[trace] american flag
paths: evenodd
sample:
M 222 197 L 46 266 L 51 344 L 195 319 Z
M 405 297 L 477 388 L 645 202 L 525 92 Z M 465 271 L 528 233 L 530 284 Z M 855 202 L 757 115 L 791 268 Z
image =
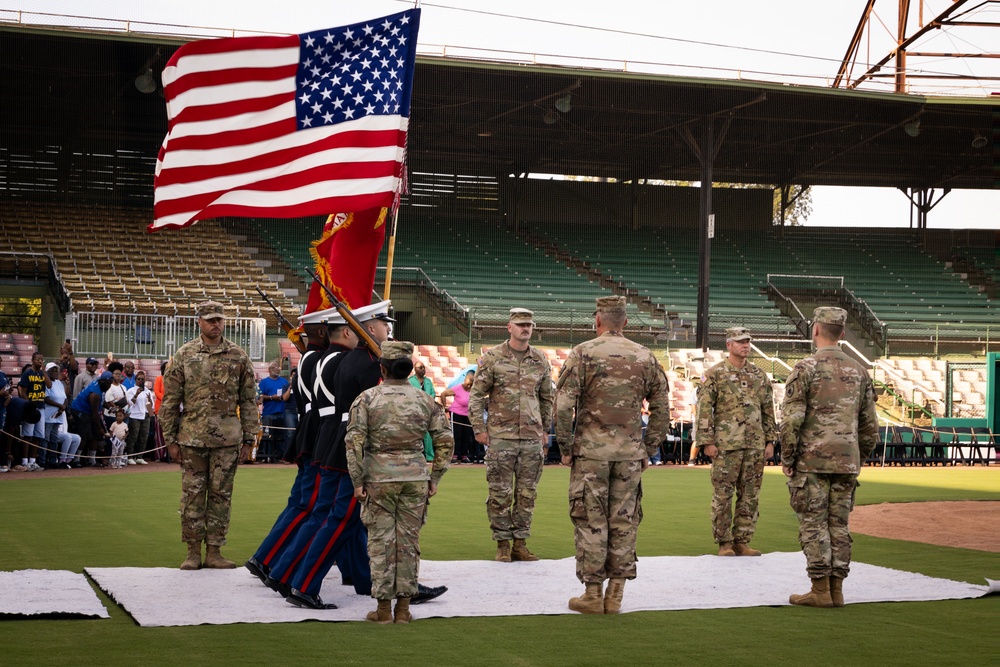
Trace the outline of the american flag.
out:
M 154 220 L 148 230 L 183 227 L 202 219 L 226 216 L 298 217 L 392 206 L 399 194 L 404 161 L 420 9 L 414 9 L 366 22 L 286 37 L 247 37 L 191 42 L 177 50 L 162 72 L 169 127 L 158 157 L 154 185 Z

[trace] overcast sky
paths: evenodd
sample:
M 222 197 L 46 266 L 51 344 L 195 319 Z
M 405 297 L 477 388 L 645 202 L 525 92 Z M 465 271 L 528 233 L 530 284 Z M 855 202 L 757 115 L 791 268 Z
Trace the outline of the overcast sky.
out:
M 619 0 L 612 2 L 577 0 L 442 0 L 423 3 L 419 52 L 513 59 L 584 66 L 596 66 L 721 78 L 745 78 L 817 85 L 830 85 L 864 8 L 866 0 L 685 0 Z M 240 0 L 142 0 L 0 0 L 0 19 L 12 20 L 17 10 L 225 30 L 297 33 L 356 22 L 403 10 L 414 4 L 397 0 Z M 816 188 L 813 195 L 813 214 L 807 224 L 839 226 L 850 225 L 909 226 L 909 201 L 897 190 L 870 188 Z M 953 191 L 930 214 L 931 227 L 1000 228 L 1000 191 Z M 917 45 L 925 51 L 1000 52 L 1000 29 L 963 28 L 933 35 Z M 876 29 L 865 43 L 871 61 L 877 60 L 890 50 L 897 2 L 882 0 L 876 3 Z M 920 62 L 920 66 L 937 72 L 950 68 L 982 75 L 999 75 L 997 62 L 985 58 L 956 61 Z M 29 17 L 25 22 L 55 22 L 106 28 L 109 24 L 92 20 Z M 985 96 L 1000 86 L 986 87 L 938 89 L 941 93 Z M 936 15 L 950 4 L 950 0 L 924 0 L 924 18 Z M 163 32 L 190 34 L 222 34 L 219 30 L 168 28 Z M 985 8 L 977 19 L 1000 22 L 1000 8 Z M 136 24 L 135 31 L 154 31 L 155 26 Z M 918 2 L 914 2 L 913 19 L 917 18 Z

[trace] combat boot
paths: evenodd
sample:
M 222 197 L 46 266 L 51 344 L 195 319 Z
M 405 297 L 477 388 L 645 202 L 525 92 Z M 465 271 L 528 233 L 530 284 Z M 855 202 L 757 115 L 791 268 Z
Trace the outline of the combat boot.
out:
M 407 624 L 412 620 L 412 616 L 409 610 L 410 601 L 410 597 L 401 597 L 397 599 L 393 615 L 393 622 L 397 624 Z
M 216 545 L 207 545 L 206 550 L 205 558 L 203 566 L 206 568 L 217 569 L 233 569 L 237 567 L 236 563 L 222 556 L 220 552 L 220 547 Z
M 618 614 L 620 611 L 626 579 L 622 578 L 611 578 L 604 596 L 603 604 L 604 614 Z
M 188 571 L 193 570 L 197 570 L 202 567 L 201 552 L 201 542 L 192 542 L 188 544 L 188 553 L 187 557 L 180 566 L 180 569 Z
M 844 607 L 845 603 L 843 595 L 843 578 L 830 576 L 830 591 L 832 602 L 834 607 Z
M 365 620 L 379 624 L 389 624 L 393 622 L 391 604 L 391 600 L 378 600 L 378 604 L 377 609 L 368 613 Z
M 736 556 L 761 556 L 762 552 L 752 548 L 747 544 L 738 542 L 734 542 L 733 546 L 733 550 Z
M 794 605 L 815 607 L 822 608 L 831 608 L 834 606 L 830 590 L 830 579 L 826 577 L 816 579 L 812 579 L 812 587 L 810 592 L 803 595 L 794 594 L 790 596 L 789 602 Z
M 519 539 L 515 538 L 513 541 L 513 546 L 510 555 L 510 561 L 535 561 L 539 560 L 537 556 L 530 552 L 524 539 Z
M 499 540 L 497 543 L 497 550 L 495 560 L 498 562 L 511 562 L 511 548 L 509 540 Z
M 719 544 L 719 548 L 718 555 L 728 557 L 735 556 L 736 552 L 734 551 L 732 542 L 723 542 Z
M 604 614 L 604 604 L 602 594 L 602 583 L 585 583 L 585 593 L 579 597 L 574 597 L 569 600 L 568 606 L 570 610 L 576 611 L 585 614 Z

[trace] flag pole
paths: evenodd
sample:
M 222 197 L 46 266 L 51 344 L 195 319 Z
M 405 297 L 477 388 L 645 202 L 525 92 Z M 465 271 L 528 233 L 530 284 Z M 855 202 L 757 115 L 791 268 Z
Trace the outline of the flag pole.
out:
M 398 205 L 393 207 L 393 214 L 390 232 L 387 260 L 387 264 L 383 300 L 390 300 L 392 270 L 393 272 L 394 251 L 399 207 Z

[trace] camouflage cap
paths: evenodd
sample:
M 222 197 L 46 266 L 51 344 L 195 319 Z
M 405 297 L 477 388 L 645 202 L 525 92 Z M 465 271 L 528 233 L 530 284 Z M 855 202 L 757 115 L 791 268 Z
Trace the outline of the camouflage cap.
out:
M 413 343 L 405 341 L 386 341 L 381 346 L 381 359 L 386 360 L 393 360 L 398 359 L 411 358 L 413 353 L 414 347 Z
M 534 324 L 533 319 L 533 312 L 527 309 L 515 307 L 510 309 L 510 316 L 509 321 L 513 323 Z
M 743 327 L 732 327 L 726 329 L 726 342 L 732 341 L 737 342 L 746 340 L 748 341 L 753 339 L 748 329 Z
M 594 314 L 601 313 L 613 313 L 624 314 L 626 309 L 626 298 L 623 296 L 610 296 L 600 297 L 596 299 L 596 309 Z
M 196 305 L 196 313 L 199 318 L 204 319 L 224 318 L 225 315 L 224 305 L 216 301 L 206 301 Z
M 819 307 L 814 310 L 813 317 L 813 323 L 817 323 L 834 325 L 845 326 L 847 321 L 847 313 L 845 309 L 834 307 Z

